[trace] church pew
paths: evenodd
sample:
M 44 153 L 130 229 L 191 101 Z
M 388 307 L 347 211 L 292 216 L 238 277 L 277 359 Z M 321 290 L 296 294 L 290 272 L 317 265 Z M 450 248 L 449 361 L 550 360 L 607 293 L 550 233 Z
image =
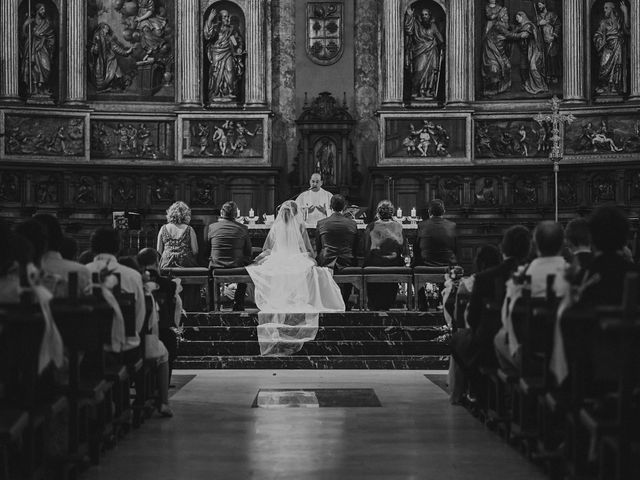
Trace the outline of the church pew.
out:
M 205 267 L 189 267 L 187 268 L 179 267 L 171 268 L 162 269 L 161 274 L 170 278 L 180 278 L 182 285 L 186 291 L 192 288 L 197 289 L 199 293 L 203 287 L 207 289 L 206 302 L 206 308 L 208 312 L 211 308 L 211 286 L 209 280 L 209 269 Z M 183 297 L 186 311 L 188 311 L 195 306 L 188 304 L 187 297 L 183 291 Z
M 367 283 L 405 283 L 407 290 L 407 310 L 413 310 L 413 296 L 412 292 L 413 272 L 410 267 L 386 267 L 368 266 L 363 268 L 363 272 L 364 282 L 363 286 L 364 294 L 364 303 L 366 309 L 368 294 Z
M 221 290 L 224 284 L 235 283 L 244 283 L 248 284 L 253 283 L 247 271 L 244 267 L 239 267 L 237 268 L 211 268 L 209 272 L 211 283 L 211 302 L 214 310 L 221 310 Z
M 339 270 L 333 270 L 333 278 L 336 284 L 351 284 L 358 292 L 358 307 L 362 312 L 365 308 L 364 280 L 362 267 L 346 267 Z

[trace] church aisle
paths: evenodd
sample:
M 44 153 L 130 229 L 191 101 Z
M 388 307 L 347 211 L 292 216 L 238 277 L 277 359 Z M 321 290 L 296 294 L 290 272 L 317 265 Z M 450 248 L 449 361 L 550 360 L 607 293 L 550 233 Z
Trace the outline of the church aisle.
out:
M 375 479 L 427 479 L 444 480 L 485 479 L 533 480 L 547 478 L 514 450 L 485 428 L 463 408 L 450 406 L 446 394 L 423 375 L 428 371 L 262 370 L 177 371 L 177 380 L 195 377 L 183 386 L 170 400 L 176 417 L 168 420 L 156 418 L 149 420 L 106 455 L 101 466 L 91 468 L 81 478 L 88 480 L 135 478 L 139 480 L 214 479 L 304 480 Z M 260 391 L 281 389 L 306 390 L 295 399 L 313 408 L 252 408 Z M 352 404 L 363 401 L 376 405 L 372 392 L 361 389 L 372 389 L 381 407 L 335 407 L 330 404 Z M 259 402 L 292 399 L 292 395 L 262 393 Z M 331 392 L 324 389 L 359 389 L 351 392 Z

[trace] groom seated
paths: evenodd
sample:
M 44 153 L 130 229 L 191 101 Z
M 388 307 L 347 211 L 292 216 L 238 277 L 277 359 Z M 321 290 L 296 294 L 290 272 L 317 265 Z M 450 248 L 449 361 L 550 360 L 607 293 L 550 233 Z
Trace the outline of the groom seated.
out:
M 330 201 L 330 207 L 333 212 L 329 217 L 318 221 L 316 233 L 316 249 L 318 253 L 317 262 L 319 266 L 324 266 L 336 270 L 355 265 L 357 249 L 359 244 L 357 225 L 355 221 L 344 216 L 345 198 L 339 194 L 335 194 Z M 352 284 L 341 284 L 339 285 L 346 308 L 349 310 L 349 298 L 352 288 Z
M 209 268 L 230 268 L 243 267 L 251 263 L 252 253 L 252 247 L 247 226 L 241 224 L 235 221 L 238 213 L 237 205 L 232 200 L 224 204 L 221 209 L 221 216 L 219 221 L 209 226 L 207 237 L 211 247 Z M 233 311 L 244 311 L 244 300 L 247 287 L 246 283 L 239 283 L 234 294 Z

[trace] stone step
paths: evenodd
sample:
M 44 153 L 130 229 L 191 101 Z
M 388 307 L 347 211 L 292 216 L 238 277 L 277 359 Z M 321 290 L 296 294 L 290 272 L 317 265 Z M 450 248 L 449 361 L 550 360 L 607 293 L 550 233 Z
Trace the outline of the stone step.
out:
M 305 343 L 298 355 L 325 356 L 333 356 L 356 355 L 373 356 L 386 355 L 393 356 L 416 355 L 445 355 L 449 353 L 448 336 L 444 336 L 440 341 L 362 341 L 354 340 L 332 341 L 320 341 L 316 340 Z M 178 355 L 183 356 L 231 356 L 260 355 L 259 346 L 255 340 L 248 341 L 196 341 L 182 342 L 179 346 Z
M 223 356 L 177 357 L 174 368 L 181 369 L 430 369 L 446 369 L 450 358 L 446 355 L 416 355 L 394 356 L 364 356 L 350 355 L 336 356 L 323 356 L 299 355 L 285 357 L 237 356 Z
M 445 324 L 442 311 L 418 312 L 406 311 L 372 312 L 353 312 L 321 313 L 319 319 L 319 325 L 324 326 L 440 326 Z M 189 313 L 184 323 L 185 327 L 206 326 L 254 326 L 258 324 L 258 312 L 209 312 L 207 313 Z
M 386 341 L 432 341 L 448 333 L 448 327 L 444 326 L 320 326 L 315 340 L 348 340 L 369 341 L 373 340 Z M 182 335 L 183 341 L 257 341 L 257 331 L 256 326 L 199 326 L 197 327 L 184 327 Z

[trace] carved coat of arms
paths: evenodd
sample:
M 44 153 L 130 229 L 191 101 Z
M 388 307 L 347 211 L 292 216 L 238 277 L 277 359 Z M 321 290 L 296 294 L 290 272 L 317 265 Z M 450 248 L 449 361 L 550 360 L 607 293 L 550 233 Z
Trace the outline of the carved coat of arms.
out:
M 331 65 L 338 61 L 342 55 L 344 48 L 343 21 L 343 4 L 336 2 L 309 2 L 307 5 L 307 31 L 306 52 L 310 59 L 315 63 L 321 65 Z

